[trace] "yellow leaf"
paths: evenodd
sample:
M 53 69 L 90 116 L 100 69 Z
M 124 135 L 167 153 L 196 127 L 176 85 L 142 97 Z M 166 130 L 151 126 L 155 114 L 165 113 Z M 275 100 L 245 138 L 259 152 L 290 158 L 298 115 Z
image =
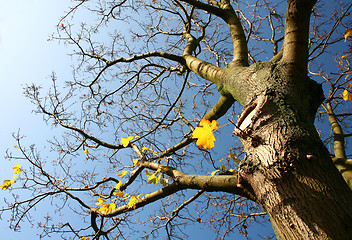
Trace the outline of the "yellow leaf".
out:
M 343 61 L 342 61 L 346 56 L 347 58 L 348 54 L 346 54 L 342 56 L 338 63 L 340 64 L 338 65 L 343 65 Z
M 116 206 L 115 203 L 111 203 L 109 206 L 110 211 L 111 211 L 115 210 Z
M 107 204 L 102 204 L 100 208 L 99 207 L 99 211 L 102 211 L 100 212 L 105 213 L 108 209 L 108 208 Z
M 348 37 L 352 37 L 352 29 L 348 29 L 345 34 L 344 36 L 345 40 L 346 43 Z
M 154 173 L 152 176 L 148 177 L 148 183 L 151 184 L 157 184 L 157 180 L 158 181 L 156 176 Z
M 20 169 L 20 164 L 16 164 L 13 168 L 15 174 L 17 174 L 23 171 Z
M 216 141 L 216 140 L 213 134 L 213 131 L 218 128 L 216 119 L 211 122 L 210 121 L 205 119 L 201 119 L 201 121 L 199 125 L 194 131 L 192 135 L 192 138 L 196 138 L 198 139 L 196 143 L 198 147 L 198 148 L 203 149 L 209 149 L 209 150 L 214 147 L 214 141 Z
M 127 147 L 128 146 L 130 141 L 135 137 L 132 136 L 130 136 L 126 138 L 121 138 L 121 144 L 125 147 Z
M 113 195 L 117 196 L 121 198 L 123 197 L 123 192 L 119 190 L 119 191 L 113 193 Z
M 350 93 L 345 89 L 343 93 L 343 100 L 347 101 L 348 100 L 352 101 L 352 94 Z
M 161 184 L 165 187 L 168 183 L 168 179 L 164 178 L 160 179 L 160 184 Z
M 15 145 L 14 148 L 19 149 L 19 147 Z
M 100 211 L 107 214 L 114 210 L 116 207 L 117 206 L 113 203 L 109 204 L 101 204 L 103 205 L 99 208 L 99 212 Z
M 122 182 L 120 180 L 118 184 L 116 184 L 115 189 L 118 189 L 116 190 L 120 189 L 120 188 L 122 184 Z
M 16 179 L 17 178 L 17 174 L 14 174 L 12 178 L 12 179 Z
M 90 238 L 82 237 L 78 240 L 90 240 Z
M 89 153 L 89 150 L 85 149 L 87 150 L 84 150 L 84 153 L 87 154 Z
M 226 166 L 223 164 L 222 163 L 220 167 L 222 172 L 226 172 L 227 170 Z
M 146 174 L 148 178 L 148 181 L 146 181 L 150 184 L 158 184 L 158 183 L 161 178 L 161 174 L 158 174 L 161 172 L 161 168 L 159 168 L 155 173 L 146 171 Z
M 211 175 L 212 176 L 213 176 L 218 172 L 220 171 L 218 170 L 216 170 L 212 172 Z
M 133 161 L 133 165 L 136 166 L 140 165 L 139 164 L 139 162 L 140 158 L 135 159 L 131 160 Z
M 123 177 L 129 172 L 127 171 L 122 171 L 122 172 L 117 174 L 117 176 L 122 177 Z
M 107 202 L 103 199 L 98 197 L 97 200 L 98 198 L 98 202 L 94 204 L 99 205 L 103 203 L 103 202 Z
M 343 94 L 343 100 L 346 100 L 344 101 L 348 100 L 348 91 L 346 89 L 344 90 L 342 96 Z
M 4 181 L 2 185 L 0 185 L 1 188 L 2 186 L 2 190 L 5 190 L 9 188 L 12 184 L 12 183 L 16 182 L 15 181 L 8 179 L 4 180 Z
M 142 152 L 147 151 L 145 150 L 149 151 L 153 151 L 153 150 L 149 148 L 144 146 L 142 149 Z
M 131 208 L 135 209 L 136 207 L 136 201 L 139 197 L 141 195 L 136 196 L 138 197 L 132 196 L 131 197 L 129 201 L 128 206 L 130 208 Z

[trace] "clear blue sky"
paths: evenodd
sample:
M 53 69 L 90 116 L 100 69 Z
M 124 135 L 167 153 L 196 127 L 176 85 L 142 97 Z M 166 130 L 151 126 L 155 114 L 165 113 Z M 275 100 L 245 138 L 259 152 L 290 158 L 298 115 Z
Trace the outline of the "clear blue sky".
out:
M 12 177 L 12 166 L 17 163 L 7 161 L 3 157 L 9 147 L 12 151 L 15 143 L 11 135 L 20 128 L 22 133 L 28 137 L 26 142 L 41 143 L 50 133 L 50 127 L 46 126 L 41 117 L 32 113 L 33 106 L 22 94 L 23 88 L 26 84 L 39 83 L 45 86 L 50 84 L 50 75 L 53 70 L 57 71 L 59 75 L 65 73 L 70 74 L 70 58 L 63 50 L 63 46 L 55 42 L 48 42 L 49 35 L 54 32 L 60 16 L 68 9 L 69 0 L 15 0 L 7 1 L 1 0 L 0 17 L 0 80 L 1 84 L 0 105 L 1 116 L 0 119 L 0 157 L 1 161 L 0 176 L 0 181 Z M 9 239 L 13 240 L 28 239 L 39 239 L 34 229 L 23 228 L 20 233 L 15 233 L 8 229 L 8 224 L 6 220 L 7 215 L 4 215 L 0 225 L 1 239 Z M 0 205 L 4 207 L 3 197 L 9 194 L 9 191 L 0 191 Z

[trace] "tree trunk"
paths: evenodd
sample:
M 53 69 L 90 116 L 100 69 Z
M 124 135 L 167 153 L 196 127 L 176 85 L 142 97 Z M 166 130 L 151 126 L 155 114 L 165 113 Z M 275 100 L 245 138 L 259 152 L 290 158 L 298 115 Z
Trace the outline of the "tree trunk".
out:
M 278 239 L 352 239 L 352 193 L 334 165 L 327 150 L 321 141 L 314 126 L 314 118 L 316 111 L 322 100 L 322 94 L 321 87 L 304 75 L 290 71 L 290 66 L 278 63 L 258 63 L 246 69 L 236 76 L 228 81 L 228 85 L 221 87 L 220 92 L 225 90 L 238 99 L 242 99 L 245 106 L 239 118 L 234 132 L 241 139 L 246 155 L 239 168 L 238 178 L 239 186 L 251 192 L 269 216 Z M 232 87 L 238 81 L 242 81 L 242 86 L 247 86 L 247 90 L 240 91 Z

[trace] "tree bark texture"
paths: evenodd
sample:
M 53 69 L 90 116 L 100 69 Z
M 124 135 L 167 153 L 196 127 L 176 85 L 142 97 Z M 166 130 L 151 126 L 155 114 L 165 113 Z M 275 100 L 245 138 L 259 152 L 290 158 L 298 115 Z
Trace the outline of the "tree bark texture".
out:
M 315 113 L 323 98 L 321 87 L 303 73 L 292 71 L 292 65 L 277 60 L 264 63 L 260 63 L 241 69 L 228 67 L 227 81 L 218 89 L 224 94 L 229 94 L 242 103 L 244 107 L 236 125 L 234 132 L 240 139 L 243 145 L 246 157 L 240 165 L 238 175 L 238 184 L 253 195 L 269 216 L 278 239 L 350 239 L 352 235 L 352 193 L 331 160 L 329 153 L 321 141 L 314 126 Z

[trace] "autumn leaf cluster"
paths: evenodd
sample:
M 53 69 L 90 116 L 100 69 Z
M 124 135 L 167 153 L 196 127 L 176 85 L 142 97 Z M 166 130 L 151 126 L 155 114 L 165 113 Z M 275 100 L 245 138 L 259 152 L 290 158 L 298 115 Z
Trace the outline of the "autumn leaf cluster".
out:
M 0 187 L 1 187 L 3 191 L 4 190 L 8 189 L 14 182 L 15 184 L 15 179 L 17 178 L 18 174 L 22 172 L 22 170 L 20 168 L 20 164 L 16 164 L 13 168 L 14 172 L 14 174 L 12 178 L 13 179 L 8 179 L 4 180 L 4 181 Z

